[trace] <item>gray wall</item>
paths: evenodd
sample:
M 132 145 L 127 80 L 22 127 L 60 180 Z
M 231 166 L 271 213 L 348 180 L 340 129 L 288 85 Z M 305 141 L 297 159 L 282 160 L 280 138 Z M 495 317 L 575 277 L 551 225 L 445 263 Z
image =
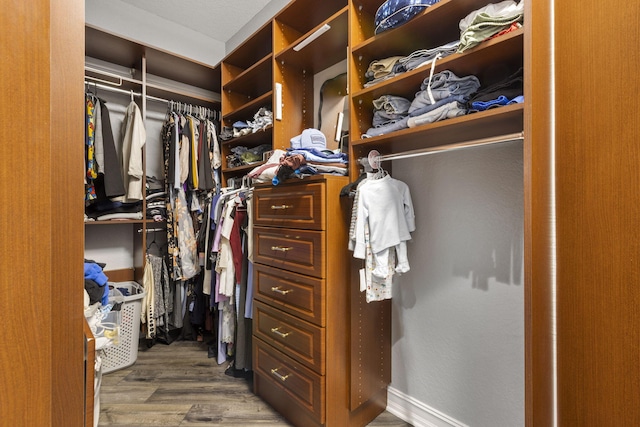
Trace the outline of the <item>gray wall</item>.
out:
M 510 143 L 393 161 L 392 176 L 407 183 L 410 188 L 416 214 L 416 229 L 408 246 L 411 271 L 401 276 L 394 286 L 392 338 L 392 387 L 465 424 L 476 427 L 511 427 L 524 425 L 524 309 L 523 256 L 523 174 L 522 143 Z

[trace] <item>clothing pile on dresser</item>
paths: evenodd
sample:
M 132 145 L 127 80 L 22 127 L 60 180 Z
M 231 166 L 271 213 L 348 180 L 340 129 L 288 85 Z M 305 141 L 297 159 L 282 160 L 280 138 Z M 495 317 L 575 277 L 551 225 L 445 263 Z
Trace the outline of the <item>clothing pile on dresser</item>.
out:
M 290 147 L 285 150 L 274 150 L 266 163 L 253 169 L 247 176 L 255 182 L 270 182 L 276 186 L 284 180 L 292 178 L 302 178 L 319 174 L 327 174 L 345 176 L 348 172 L 348 155 L 338 150 L 328 150 L 326 146 L 326 137 L 320 130 L 313 128 L 308 128 L 303 130 L 301 134 L 290 139 Z

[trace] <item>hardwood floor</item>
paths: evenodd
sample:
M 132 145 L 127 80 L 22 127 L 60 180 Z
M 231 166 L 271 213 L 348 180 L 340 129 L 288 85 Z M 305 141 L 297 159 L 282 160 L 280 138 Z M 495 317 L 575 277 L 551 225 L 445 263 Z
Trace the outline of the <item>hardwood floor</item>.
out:
M 141 345 L 136 363 L 130 367 L 103 375 L 100 394 L 101 412 L 98 426 L 122 427 L 143 426 L 209 426 L 232 425 L 239 427 L 248 426 L 291 426 L 267 404 L 253 394 L 246 379 L 233 377 L 225 374 L 226 365 L 218 365 L 214 359 L 207 357 L 207 343 L 192 341 L 175 341 L 171 345 L 157 344 L 149 349 Z M 406 427 L 411 425 L 385 411 L 369 426 Z

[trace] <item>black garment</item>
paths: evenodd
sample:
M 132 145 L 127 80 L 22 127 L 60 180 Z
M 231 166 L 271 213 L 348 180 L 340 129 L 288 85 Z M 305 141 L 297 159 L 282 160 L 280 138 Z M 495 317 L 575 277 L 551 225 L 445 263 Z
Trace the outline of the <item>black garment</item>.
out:
M 246 318 L 245 308 L 246 299 L 253 297 L 247 294 L 248 266 L 248 260 L 246 254 L 243 254 L 239 286 L 238 305 L 236 308 L 237 312 L 236 334 L 235 339 L 235 349 L 234 368 L 240 370 L 252 370 L 252 319 Z M 244 232 L 245 228 L 243 227 L 243 233 L 242 237 L 243 245 L 243 253 L 246 249 L 246 235 Z
M 99 286 L 94 280 L 88 279 L 84 279 L 85 283 L 84 287 L 87 292 L 89 296 L 90 302 L 90 306 L 97 302 L 101 302 L 104 294 L 104 287 Z
M 187 186 L 190 191 L 194 189 L 193 185 L 194 179 L 193 173 L 197 174 L 197 170 L 194 171 L 192 167 L 196 153 L 192 151 L 193 143 L 192 135 L 195 135 L 195 129 L 192 128 L 194 124 L 192 120 L 186 117 L 186 123 L 182 130 L 182 134 L 187 136 L 188 142 L 188 147 L 182 147 L 182 149 L 189 149 L 189 162 L 187 182 Z
M 124 182 L 123 181 L 120 163 L 116 150 L 114 138 L 112 130 L 109 111 L 104 100 L 98 99 L 100 103 L 103 142 L 104 162 L 103 168 L 104 172 L 104 182 L 103 187 L 104 193 L 107 198 L 111 198 L 121 196 L 125 194 Z
M 342 197 L 348 197 L 346 196 L 352 197 L 354 196 L 358 186 L 362 180 L 363 180 L 367 177 L 367 173 L 363 173 L 353 182 L 346 185 L 342 188 L 339 196 Z
M 179 122 L 180 118 L 176 115 L 172 115 L 172 118 L 165 123 L 165 127 L 163 130 L 163 137 L 165 148 L 165 156 L 168 156 L 168 164 L 166 164 L 165 179 L 167 184 L 172 187 L 175 182 L 175 167 L 176 145 L 176 125 L 175 120 Z
M 484 102 L 496 99 L 500 96 L 504 96 L 511 100 L 512 99 L 523 94 L 523 67 L 516 71 L 516 72 L 492 85 L 482 88 L 472 95 L 467 103 L 468 108 L 471 108 L 473 102 Z
M 107 209 L 106 210 L 101 208 L 102 204 L 98 203 L 94 203 L 86 208 L 86 213 L 87 217 L 96 219 L 101 216 L 109 214 L 124 213 L 134 213 L 142 211 L 142 201 L 137 201 L 135 202 L 127 203 L 123 203 L 115 202 L 114 205 L 115 207 Z
M 210 152 L 210 144 L 207 135 L 207 125 L 205 121 L 201 121 L 199 129 L 199 145 L 198 168 L 198 178 L 199 182 L 198 189 L 208 191 L 213 189 L 215 185 L 213 179 L 213 170 L 209 154 Z

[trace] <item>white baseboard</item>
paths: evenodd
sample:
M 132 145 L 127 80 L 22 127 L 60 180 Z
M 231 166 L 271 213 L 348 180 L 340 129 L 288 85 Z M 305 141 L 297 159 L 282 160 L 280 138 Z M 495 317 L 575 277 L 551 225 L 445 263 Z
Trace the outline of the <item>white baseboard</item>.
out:
M 403 393 L 389 386 L 387 392 L 387 411 L 398 417 L 406 422 L 411 424 L 415 427 L 468 427 L 467 425 L 430 407 L 414 398 Z

